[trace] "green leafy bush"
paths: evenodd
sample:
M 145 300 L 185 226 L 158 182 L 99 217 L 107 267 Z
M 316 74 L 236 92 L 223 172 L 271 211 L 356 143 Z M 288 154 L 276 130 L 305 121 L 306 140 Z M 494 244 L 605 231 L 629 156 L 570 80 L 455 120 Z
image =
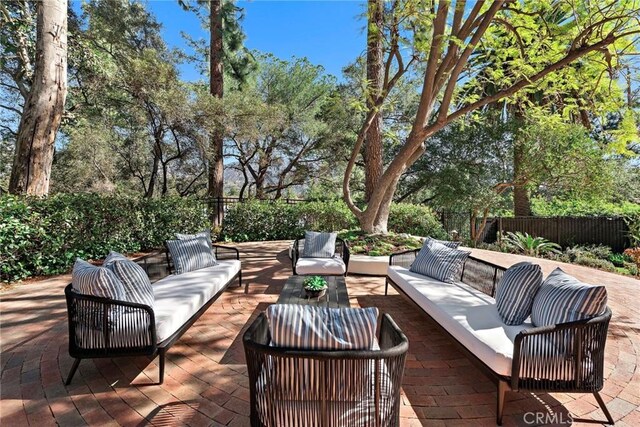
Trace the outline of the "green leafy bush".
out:
M 636 214 L 625 217 L 624 220 L 628 228 L 627 237 L 628 237 L 632 247 L 636 247 L 640 246 L 640 213 L 636 213 Z
M 0 280 L 8 282 L 31 276 L 56 274 L 68 271 L 76 258 L 93 259 L 103 258 L 111 250 L 128 253 L 161 246 L 165 240 L 174 236 L 176 232 L 196 232 L 209 226 L 206 208 L 200 200 L 189 198 L 165 198 L 152 200 L 114 196 L 61 194 L 45 198 L 31 198 L 7 196 L 0 197 Z
M 627 201 L 613 203 L 601 200 L 587 200 L 575 199 L 565 200 L 554 198 L 551 202 L 541 197 L 535 197 L 531 199 L 531 205 L 534 215 L 540 216 L 625 216 L 640 215 L 640 204 Z
M 573 260 L 573 263 L 576 264 L 585 266 L 599 269 L 612 272 L 616 271 L 615 266 L 609 261 L 597 258 L 579 256 Z
M 297 238 L 303 235 L 305 230 L 331 231 L 358 229 L 358 221 L 343 201 L 333 201 L 323 202 L 319 201 L 288 204 L 278 201 L 259 201 L 255 200 L 235 204 L 226 211 L 223 231 L 225 238 L 236 241 L 288 240 Z M 407 204 L 392 204 L 388 225 L 389 231 L 438 238 L 446 238 L 446 234 L 432 210 L 423 206 Z
M 403 203 L 392 204 L 388 222 L 388 230 L 397 233 L 405 233 L 425 237 L 429 236 L 438 239 L 447 239 L 447 235 L 432 209 L 426 206 Z
M 308 202 L 293 204 L 289 204 L 279 201 L 262 201 L 254 200 L 235 204 L 228 209 L 225 215 L 223 231 L 225 238 L 238 242 L 247 241 L 288 240 L 297 238 L 303 235 L 305 230 L 330 231 L 352 228 L 357 225 L 357 221 L 344 203 L 338 201 L 324 202 Z
M 568 262 L 573 262 L 579 258 L 584 258 L 597 259 L 606 261 L 610 261 L 610 259 L 613 254 L 611 248 L 607 246 L 593 244 L 595 245 L 576 245 L 565 249 L 563 253 Z
M 503 244 L 504 244 L 515 252 L 524 254 L 524 255 L 537 257 L 549 253 L 559 253 L 561 248 L 557 243 L 551 242 L 544 238 L 531 236 L 527 233 L 515 232 L 507 232 L 503 240 Z
M 393 253 L 407 250 L 420 248 L 423 244 L 421 240 L 410 236 L 392 233 L 384 235 L 379 234 L 375 235 L 369 235 L 357 230 L 352 230 L 339 233 L 339 236 L 348 242 L 351 254 L 363 254 L 371 256 L 387 256 Z

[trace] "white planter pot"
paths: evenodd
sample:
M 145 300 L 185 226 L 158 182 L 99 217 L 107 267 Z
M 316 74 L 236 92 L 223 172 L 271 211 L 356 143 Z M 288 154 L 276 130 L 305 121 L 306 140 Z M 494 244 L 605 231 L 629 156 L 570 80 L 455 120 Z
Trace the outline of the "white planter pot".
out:
M 389 256 L 378 256 L 356 255 L 351 255 L 349 260 L 348 273 L 376 276 L 386 276 L 389 260 Z

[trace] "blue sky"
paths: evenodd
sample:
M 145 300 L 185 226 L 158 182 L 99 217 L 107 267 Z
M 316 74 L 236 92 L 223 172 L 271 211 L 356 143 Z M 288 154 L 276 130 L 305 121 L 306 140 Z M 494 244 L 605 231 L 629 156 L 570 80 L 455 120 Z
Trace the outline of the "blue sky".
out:
M 283 59 L 307 56 L 312 63 L 324 66 L 327 72 L 339 77 L 343 68 L 364 52 L 366 39 L 364 22 L 360 16 L 364 10 L 364 4 L 360 1 L 279 1 L 255 0 L 253 1 L 239 1 L 237 5 L 245 9 L 245 18 L 242 24 L 246 37 L 245 45 L 249 48 L 271 53 Z M 196 38 L 208 39 L 208 33 L 202 29 L 195 13 L 182 11 L 176 0 L 149 0 L 148 5 L 163 26 L 163 37 L 169 46 L 186 47 L 180 35 L 181 30 Z M 182 77 L 188 80 L 196 80 L 201 76 L 192 64 L 184 64 L 181 68 Z

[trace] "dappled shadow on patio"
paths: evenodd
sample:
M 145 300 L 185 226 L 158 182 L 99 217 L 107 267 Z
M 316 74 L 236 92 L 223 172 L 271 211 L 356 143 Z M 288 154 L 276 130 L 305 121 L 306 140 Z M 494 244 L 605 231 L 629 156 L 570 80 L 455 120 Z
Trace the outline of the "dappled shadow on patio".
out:
M 248 291 L 234 286 L 228 289 L 167 353 L 167 369 L 164 385 L 157 385 L 158 361 L 147 357 L 83 360 L 71 386 L 62 383 L 72 364 L 68 351 L 66 312 L 63 289 L 70 279 L 68 275 L 15 288 L 2 294 L 0 311 L 2 380 L 0 410 L 3 425 L 87 425 L 117 424 L 124 425 L 248 425 L 249 390 L 241 335 L 260 312 L 275 301 L 291 269 L 286 250 L 288 242 L 239 243 L 243 265 L 243 282 L 249 284 Z M 494 425 L 496 388 L 427 317 L 392 290 L 384 296 L 384 279 L 349 275 L 347 282 L 351 306 L 375 306 L 392 316 L 409 337 L 410 346 L 402 389 L 401 425 Z M 618 425 L 640 425 L 640 373 L 638 368 L 640 345 L 640 316 L 636 301 L 640 282 L 605 277 L 597 273 L 597 280 L 607 280 L 613 317 L 606 349 L 605 384 L 603 396 Z M 545 422 L 566 422 L 579 417 L 592 420 L 604 419 L 592 395 L 559 394 L 508 393 L 504 425 L 523 425 L 534 419 L 526 413 L 539 414 Z M 152 267 L 159 275 L 161 267 Z

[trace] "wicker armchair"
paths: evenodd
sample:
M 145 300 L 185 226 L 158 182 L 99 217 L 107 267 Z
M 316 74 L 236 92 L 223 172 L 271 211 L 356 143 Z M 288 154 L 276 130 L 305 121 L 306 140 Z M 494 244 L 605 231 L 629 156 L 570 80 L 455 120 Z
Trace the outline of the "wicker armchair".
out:
M 308 271 L 300 274 L 297 270 L 298 262 L 301 258 L 302 251 L 303 253 L 305 238 L 299 238 L 294 241 L 291 253 L 293 275 L 301 274 L 312 275 L 342 275 L 340 274 L 328 274 L 323 269 L 319 269 L 316 271 Z M 334 256 L 327 259 L 328 263 L 337 258 L 341 259 L 344 264 L 344 271 L 343 275 L 347 276 L 350 254 L 348 245 L 342 238 L 336 238 L 336 243 Z
M 463 346 L 459 346 L 475 365 L 483 371 L 497 386 L 497 424 L 501 426 L 506 391 L 556 392 L 575 393 L 592 393 L 602 410 L 609 424 L 615 424 L 612 417 L 599 393 L 604 384 L 604 352 L 609 322 L 612 314 L 608 307 L 602 315 L 589 319 L 547 326 L 536 327 L 522 331 L 515 337 L 511 374 L 509 377 L 497 374 L 487 366 L 474 354 Z M 460 281 L 495 298 L 496 286 L 505 272 L 505 268 L 474 257 L 468 256 L 461 273 Z M 390 265 L 408 268 L 415 259 L 420 250 L 411 250 L 390 255 Z M 385 295 L 389 284 L 396 285 L 387 277 Z M 400 288 L 393 286 L 402 294 L 413 302 Z M 452 337 L 447 330 L 441 327 L 444 333 Z
M 251 411 L 250 417 L 252 426 L 275 426 L 288 425 L 311 426 L 337 426 L 350 425 L 399 426 L 400 389 L 409 341 L 387 313 L 382 316 L 379 339 L 380 350 L 321 351 L 284 348 L 270 346 L 270 335 L 266 317 L 263 312 L 245 333 L 243 339 L 249 375 Z

